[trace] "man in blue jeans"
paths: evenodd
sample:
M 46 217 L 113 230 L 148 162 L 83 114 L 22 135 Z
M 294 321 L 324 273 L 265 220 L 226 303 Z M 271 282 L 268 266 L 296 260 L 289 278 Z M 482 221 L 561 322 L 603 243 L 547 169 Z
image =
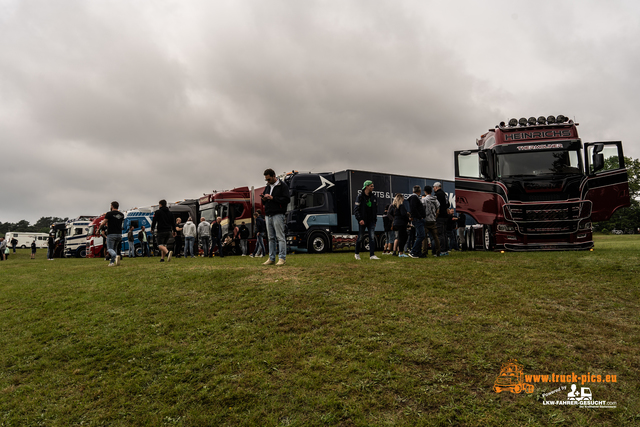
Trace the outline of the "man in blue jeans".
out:
M 122 226 L 124 215 L 118 211 L 119 205 L 118 201 L 113 201 L 110 207 L 110 211 L 106 214 L 104 219 L 101 224 L 102 227 L 106 222 L 107 226 L 107 246 L 110 259 L 109 267 L 120 265 L 121 257 L 117 254 L 116 249 L 120 246 L 122 238 Z
M 413 187 L 413 193 L 408 199 L 412 221 L 412 224 L 415 230 L 416 238 L 412 249 L 409 255 L 412 258 L 418 258 L 422 257 L 422 243 L 425 238 L 425 224 L 424 220 L 426 215 L 425 208 L 420 197 L 421 193 L 421 188 L 418 184 Z
M 138 239 L 141 245 L 142 255 L 144 257 L 150 257 L 151 255 L 149 245 L 149 236 L 148 236 L 144 225 L 142 225 L 140 230 L 138 234 Z
M 355 250 L 355 259 L 360 260 L 359 250 L 362 243 L 365 230 L 368 230 L 369 236 L 369 251 L 371 260 L 380 260 L 375 254 L 375 228 L 377 220 L 377 196 L 373 193 L 374 185 L 372 181 L 366 180 L 363 185 L 363 189 L 358 195 L 355 203 L 354 214 L 359 226 L 359 232 Z
M 267 184 L 264 191 L 261 196 L 265 211 L 266 223 L 269 241 L 269 259 L 262 265 L 270 265 L 275 264 L 276 250 L 278 254 L 279 259 L 276 265 L 280 266 L 285 265 L 286 261 L 285 218 L 285 214 L 290 197 L 288 186 L 282 181 L 276 177 L 273 169 L 265 169 L 264 174 L 265 180 Z

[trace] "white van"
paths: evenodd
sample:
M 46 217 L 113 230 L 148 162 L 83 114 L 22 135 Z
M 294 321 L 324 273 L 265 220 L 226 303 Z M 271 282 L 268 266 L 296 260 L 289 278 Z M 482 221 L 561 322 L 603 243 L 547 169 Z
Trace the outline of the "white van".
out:
M 35 240 L 37 248 L 46 248 L 47 244 L 48 234 L 44 233 L 22 232 L 9 232 L 5 234 L 5 239 L 9 247 L 12 247 L 11 241 L 14 237 L 18 242 L 16 246 L 18 248 L 31 248 L 31 243 Z

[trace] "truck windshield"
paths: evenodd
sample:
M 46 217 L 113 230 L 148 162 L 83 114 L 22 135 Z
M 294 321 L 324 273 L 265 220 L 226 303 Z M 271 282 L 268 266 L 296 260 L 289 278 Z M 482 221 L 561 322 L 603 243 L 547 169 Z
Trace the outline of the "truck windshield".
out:
M 507 153 L 499 155 L 497 169 L 498 176 L 502 178 L 509 177 L 532 177 L 544 175 L 570 175 L 581 174 L 581 168 L 578 152 L 574 150 L 572 151 L 533 151 L 514 153 Z
M 325 195 L 321 193 L 315 193 L 311 192 L 307 193 L 300 192 L 290 197 L 290 201 L 286 210 L 290 211 L 298 209 L 302 209 L 323 206 L 325 202 Z
M 228 208 L 229 204 L 227 203 L 214 203 L 214 207 L 215 217 L 226 218 L 228 215 Z
M 214 208 L 213 204 L 207 204 L 201 206 L 201 217 L 206 218 L 204 219 L 210 223 L 215 220 L 215 216 L 216 217 Z

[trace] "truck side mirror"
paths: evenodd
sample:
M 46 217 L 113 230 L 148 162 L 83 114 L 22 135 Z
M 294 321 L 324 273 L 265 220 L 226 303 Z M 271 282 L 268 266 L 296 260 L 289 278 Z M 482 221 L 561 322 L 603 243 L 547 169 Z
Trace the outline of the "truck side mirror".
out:
M 593 173 L 595 173 L 600 170 L 604 169 L 604 154 L 600 153 L 602 152 L 604 148 L 604 144 L 595 144 L 594 146 L 592 160 L 593 169 Z
M 487 153 L 483 151 L 479 151 L 478 153 L 479 161 L 479 167 L 481 176 L 486 180 L 490 180 L 489 173 L 489 165 Z

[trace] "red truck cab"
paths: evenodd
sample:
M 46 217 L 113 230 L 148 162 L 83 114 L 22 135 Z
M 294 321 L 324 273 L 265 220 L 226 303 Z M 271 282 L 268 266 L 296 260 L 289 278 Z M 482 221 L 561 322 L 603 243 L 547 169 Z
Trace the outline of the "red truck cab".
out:
M 467 246 L 517 251 L 544 250 L 586 250 L 593 247 L 592 222 L 608 220 L 617 209 L 630 205 L 628 182 L 621 141 L 583 143 L 578 135 L 576 123 L 562 115 L 515 120 L 511 119 L 508 124 L 503 122 L 480 137 L 476 142 L 476 150 L 455 151 L 456 209 L 472 217 L 478 225 L 467 227 Z
M 103 244 L 103 237 L 100 232 L 100 223 L 104 220 L 105 216 L 104 214 L 94 219 L 93 219 L 88 228 L 88 232 L 86 238 L 86 258 L 104 258 L 105 256 Z
M 265 187 L 258 188 L 240 187 L 229 190 L 213 193 L 203 196 L 199 200 L 201 214 L 210 224 L 218 217 L 222 218 L 221 226 L 223 235 L 221 239 L 225 236 L 233 234 L 233 230 L 234 226 L 240 226 L 243 221 L 249 229 L 251 237 L 249 240 L 249 251 L 252 251 L 255 246 L 255 222 L 253 218 L 253 213 L 259 209 L 264 216 L 264 211 L 262 203 L 261 195 Z M 234 253 L 239 253 L 236 247 Z

